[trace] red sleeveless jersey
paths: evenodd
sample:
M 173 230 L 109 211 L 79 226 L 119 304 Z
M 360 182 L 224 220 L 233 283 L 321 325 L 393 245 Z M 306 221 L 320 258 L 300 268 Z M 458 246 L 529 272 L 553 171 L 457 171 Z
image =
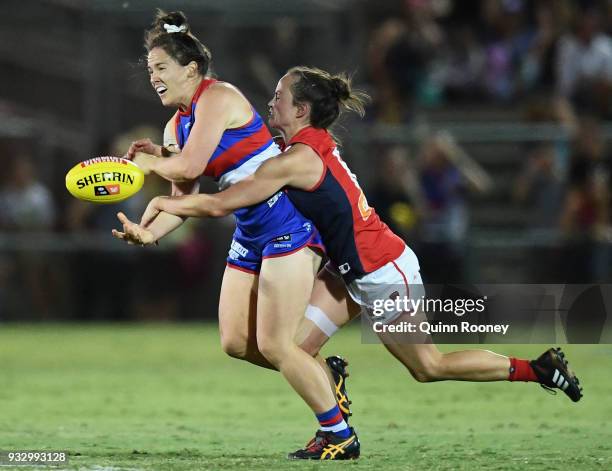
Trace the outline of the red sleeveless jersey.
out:
M 374 271 L 399 257 L 405 248 L 405 242 L 392 232 L 380 219 L 373 207 L 369 206 L 365 196 L 354 175 L 340 156 L 335 142 L 327 130 L 308 127 L 301 130 L 285 145 L 281 143 L 282 147 L 286 148 L 299 143 L 309 146 L 321 159 L 324 165 L 324 171 L 318 183 L 308 191 L 288 188 L 287 192 L 291 200 L 302 214 L 313 221 L 321 234 L 329 256 L 347 283 Z

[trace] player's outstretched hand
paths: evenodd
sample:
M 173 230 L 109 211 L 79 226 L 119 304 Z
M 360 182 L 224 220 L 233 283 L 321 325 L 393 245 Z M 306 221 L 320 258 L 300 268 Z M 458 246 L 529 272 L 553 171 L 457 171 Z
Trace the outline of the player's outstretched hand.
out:
M 143 246 L 152 244 L 155 242 L 155 238 L 152 232 L 138 225 L 131 221 L 121 212 L 116 214 L 123 227 L 123 233 L 114 229 L 112 231 L 112 235 L 117 238 L 126 242 L 131 245 L 141 245 Z
M 133 160 L 137 153 L 140 152 L 160 157 L 162 156 L 162 146 L 155 144 L 148 138 L 144 138 L 132 142 L 127 152 L 124 157 L 125 159 Z

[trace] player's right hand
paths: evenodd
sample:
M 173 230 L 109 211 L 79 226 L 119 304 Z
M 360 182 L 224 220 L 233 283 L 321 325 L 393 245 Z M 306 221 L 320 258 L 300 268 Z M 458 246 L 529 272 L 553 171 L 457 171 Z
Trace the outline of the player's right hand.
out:
M 126 242 L 131 245 L 141 245 L 143 246 L 155 243 L 155 238 L 152 232 L 131 221 L 121 212 L 116 214 L 123 227 L 123 233 L 114 229 L 112 231 L 112 235 L 117 238 Z
M 132 142 L 127 152 L 124 157 L 125 159 L 133 160 L 136 154 L 136 153 L 140 152 L 160 157 L 162 156 L 162 146 L 155 144 L 148 138 L 144 138 Z

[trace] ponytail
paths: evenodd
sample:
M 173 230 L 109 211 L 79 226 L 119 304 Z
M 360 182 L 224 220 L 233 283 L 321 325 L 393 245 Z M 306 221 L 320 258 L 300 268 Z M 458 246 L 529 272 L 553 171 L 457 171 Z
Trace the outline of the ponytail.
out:
M 354 111 L 362 118 L 365 114 L 365 105 L 369 99 L 368 95 L 361 91 L 352 89 L 350 77 L 346 74 L 333 75 L 323 70 L 314 67 L 298 66 L 290 69 L 287 73 L 296 78 L 291 87 L 295 104 L 300 103 L 309 103 L 311 108 L 310 117 L 310 123 L 313 127 L 327 129 L 338 119 L 342 110 Z
M 176 11 L 167 13 L 160 9 L 158 9 L 154 20 L 151 26 L 145 33 L 145 47 L 148 52 L 157 47 L 161 48 L 182 66 L 186 66 L 191 62 L 196 62 L 200 75 L 204 76 L 208 74 L 212 56 L 209 50 L 192 34 L 186 17 L 182 11 Z

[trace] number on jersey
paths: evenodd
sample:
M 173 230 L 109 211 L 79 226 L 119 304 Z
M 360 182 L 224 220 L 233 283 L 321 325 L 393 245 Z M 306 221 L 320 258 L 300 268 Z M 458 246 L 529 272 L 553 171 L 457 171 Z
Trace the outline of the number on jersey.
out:
M 356 175 L 352 172 L 346 164 L 341 157 L 339 152 L 336 147 L 333 151 L 333 155 L 337 158 L 341 166 L 345 169 L 347 173 L 350 177 L 355 186 L 360 192 L 358 203 L 358 208 L 360 212 L 362 218 L 365 222 L 372 213 L 372 209 L 369 205 L 363 191 L 359 185 L 357 179 Z

